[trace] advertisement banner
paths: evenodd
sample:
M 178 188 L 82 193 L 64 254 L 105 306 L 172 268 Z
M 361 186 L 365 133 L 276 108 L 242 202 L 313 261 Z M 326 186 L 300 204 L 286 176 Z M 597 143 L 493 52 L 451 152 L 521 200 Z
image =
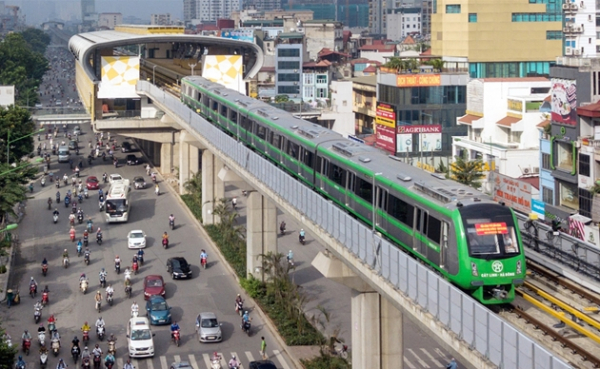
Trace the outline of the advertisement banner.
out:
M 423 133 L 419 135 L 419 147 L 421 152 L 425 152 L 440 151 L 442 150 L 442 133 Z
M 245 83 L 243 79 L 243 59 L 241 55 L 203 55 L 203 69 L 202 76 L 207 79 L 213 82 L 219 83 L 228 88 L 239 92 L 246 95 Z
M 577 122 L 577 118 L 576 109 L 577 105 L 576 96 L 576 81 L 561 79 L 551 79 L 552 90 L 551 109 L 551 115 L 552 121 L 563 124 L 575 126 Z
M 544 220 L 545 220 L 545 204 L 542 200 L 532 199 L 532 212 L 537 214 L 539 219 Z
M 220 36 L 223 38 L 227 38 L 235 40 L 243 41 L 254 42 L 254 32 L 255 32 L 254 28 L 240 28 L 236 29 L 222 29 L 220 32 Z
M 411 134 L 397 134 L 397 140 L 396 138 L 397 146 L 397 152 L 400 153 L 409 153 L 413 152 L 413 148 L 412 139 L 413 135 Z
M 397 87 L 408 87 L 431 86 L 441 86 L 441 76 L 434 74 L 414 75 L 408 74 L 406 75 L 398 75 L 396 79 Z
M 397 127 L 397 134 L 420 133 L 442 133 L 442 125 L 402 125 Z
M 139 61 L 140 57 L 124 56 L 103 56 L 101 59 L 101 80 L 98 89 L 98 98 L 140 98 L 136 92 L 135 88 L 139 78 Z
M 497 173 L 493 173 L 494 181 L 494 189 L 493 193 L 494 201 L 502 201 L 507 205 L 515 210 L 526 214 L 530 213 L 532 208 L 531 205 L 531 184 Z
M 376 108 L 376 123 L 379 125 L 383 125 L 395 129 L 396 125 L 396 112 L 394 107 L 388 104 L 381 103 L 377 103 Z
M 395 129 L 384 125 L 376 124 L 376 146 L 377 146 L 389 152 L 394 155 L 396 151 Z

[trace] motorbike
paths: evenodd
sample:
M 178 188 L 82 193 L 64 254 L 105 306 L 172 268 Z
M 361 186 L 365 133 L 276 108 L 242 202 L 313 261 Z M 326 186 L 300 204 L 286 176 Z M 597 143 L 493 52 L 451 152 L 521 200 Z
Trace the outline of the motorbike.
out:
M 169 224 L 172 231 L 175 227 L 174 222 L 174 221 L 175 220 L 169 220 Z
M 116 262 L 115 265 L 115 271 L 118 273 L 116 274 L 120 274 L 120 262 Z
M 85 235 L 83 237 L 83 243 L 86 248 L 88 245 L 88 237 L 89 236 Z
M 105 336 L 105 328 L 102 326 L 101 326 L 97 328 L 97 335 L 99 340 L 102 342 Z
M 48 292 L 43 292 L 42 295 L 42 305 L 45 306 L 49 303 L 49 296 Z
M 101 275 L 99 279 L 100 283 L 100 286 L 103 288 L 107 287 L 106 286 L 106 277 L 103 275 Z
M 46 181 L 45 177 L 42 177 L 41 182 L 41 186 L 44 187 L 46 183 Z
M 99 314 L 101 311 L 101 301 L 96 301 L 96 309 Z
M 216 360 L 214 359 L 212 360 L 211 361 L 211 369 L 222 369 L 222 366 L 220 360 Z
M 89 265 L 90 261 L 90 256 L 89 252 L 85 252 L 84 255 L 84 261 L 86 265 Z
M 78 223 L 81 224 L 82 224 L 83 220 L 83 215 L 84 214 L 80 213 L 77 215 Z
M 48 210 L 50 210 L 52 205 L 52 200 L 50 197 L 47 202 L 48 204 Z
M 60 348 L 60 342 L 58 338 L 53 338 L 52 341 L 51 346 L 53 353 L 55 357 L 58 356 Z
M 105 183 L 106 185 L 107 181 L 107 175 L 105 174 L 103 174 L 103 183 Z
M 280 226 L 280 233 L 283 237 L 284 234 L 285 236 L 286 226 L 285 222 L 282 222 Z
M 84 196 L 87 200 L 89 197 L 88 190 L 86 187 L 84 190 Z
M 61 202 L 61 197 L 59 192 L 57 192 L 56 197 L 56 202 L 59 203 Z
M 73 346 L 71 350 L 71 354 L 73 358 L 73 362 L 76 363 L 77 363 L 79 355 L 80 355 L 80 350 L 78 346 Z
M 51 332 L 55 331 L 56 329 L 55 323 L 53 322 L 49 322 L 48 325 L 48 331 Z
M 102 202 L 99 202 L 99 210 L 100 212 L 104 211 L 104 201 L 100 201 Z
M 78 202 L 81 204 L 83 201 L 83 197 L 81 193 L 79 193 L 78 196 Z
M 31 284 L 30 287 L 30 293 L 29 291 L 31 298 L 34 298 L 36 296 L 37 292 L 37 286 L 35 284 Z
M 85 369 L 90 369 L 91 366 L 90 359 L 89 357 L 86 357 L 82 359 L 82 368 Z
M 43 351 L 45 352 L 40 353 L 40 359 L 39 357 L 40 363 L 40 368 L 44 369 L 45 368 L 46 368 L 48 358 L 48 354 L 47 351 Z
M 80 257 L 82 253 L 82 246 L 79 242 L 77 246 L 77 251 L 78 257 Z
M 82 341 L 86 347 L 89 341 L 89 332 L 90 331 L 87 330 L 83 331 Z
M 57 189 L 60 188 L 60 182 L 58 179 L 55 183 L 55 185 Z
M 53 222 L 56 224 L 58 220 L 58 215 L 53 215 Z
M 241 326 L 242 331 L 244 332 L 249 336 L 250 336 L 251 330 L 251 325 L 250 321 L 244 321 Z
M 108 353 L 112 353 L 114 355 L 115 352 L 116 354 L 116 342 L 113 340 L 109 340 L 108 343 Z
M 137 275 L 139 267 L 138 262 L 133 262 L 132 265 L 132 269 L 135 275 Z
M 105 361 L 105 363 L 106 369 L 112 369 L 114 365 L 114 362 L 112 361 Z
M 36 324 L 39 323 L 40 319 L 41 319 L 42 313 L 41 314 L 42 309 L 36 307 L 34 311 L 34 319 Z
M 241 317 L 243 314 L 243 301 L 238 301 L 240 302 L 236 302 L 236 313 L 238 313 Z
M 168 247 L 168 240 L 167 238 L 163 238 L 162 243 L 163 246 L 166 250 Z
M 109 305 L 112 306 L 113 304 L 113 293 L 111 292 L 109 293 L 107 293 L 107 295 L 106 299 Z
M 205 270 L 207 266 L 207 259 L 206 257 L 202 257 L 201 260 L 201 265 Z
M 67 208 L 69 207 L 70 199 L 69 197 L 65 197 L 64 201 L 66 209 Z
M 94 369 L 100 369 L 101 365 L 101 356 L 99 355 L 94 355 L 93 361 L 94 365 Z
M 24 338 L 22 350 L 27 354 L 25 355 L 29 355 L 31 344 L 31 340 L 28 338 L 26 338 L 25 340 Z
M 97 234 L 97 241 L 98 245 L 101 245 L 102 243 L 102 236 L 101 234 Z
M 84 295 L 85 294 L 86 294 L 88 288 L 88 284 L 87 280 L 84 280 L 80 282 L 80 289 Z
M 125 292 L 128 296 L 128 298 L 131 298 L 132 294 L 132 289 L 131 285 L 127 285 L 125 288 Z
M 65 269 L 68 268 L 69 262 L 69 258 L 67 257 L 66 256 L 63 260 L 63 265 Z
M 138 263 L 140 267 L 143 266 L 144 260 L 143 255 L 137 255 Z
M 300 233 L 299 236 L 299 242 L 303 245 L 305 245 L 305 235 L 302 233 Z
M 49 265 L 46 264 L 42 265 L 42 272 L 43 276 L 46 276 L 48 271 L 48 266 Z
M 39 332 L 38 335 L 39 345 L 41 346 L 45 346 L 45 339 L 46 337 L 45 332 Z
M 87 224 L 87 231 L 89 232 L 93 232 L 93 223 L 90 221 L 88 221 Z
M 179 347 L 180 343 L 180 330 L 176 330 L 172 332 L 172 339 L 175 344 Z

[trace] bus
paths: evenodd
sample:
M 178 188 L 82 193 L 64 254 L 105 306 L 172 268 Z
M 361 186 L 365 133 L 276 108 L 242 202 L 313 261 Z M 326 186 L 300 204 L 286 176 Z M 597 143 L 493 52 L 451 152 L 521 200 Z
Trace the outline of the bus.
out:
M 106 195 L 105 208 L 105 218 L 108 223 L 123 222 L 127 222 L 128 220 L 130 209 L 130 189 L 129 180 L 119 180 L 112 183 Z

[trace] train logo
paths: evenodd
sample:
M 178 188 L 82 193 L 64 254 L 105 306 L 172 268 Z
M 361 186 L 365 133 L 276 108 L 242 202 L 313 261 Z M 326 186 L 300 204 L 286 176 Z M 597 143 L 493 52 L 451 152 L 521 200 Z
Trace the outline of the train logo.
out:
M 492 263 L 492 268 L 494 272 L 498 273 L 502 272 L 503 268 L 503 263 L 500 261 L 497 260 Z

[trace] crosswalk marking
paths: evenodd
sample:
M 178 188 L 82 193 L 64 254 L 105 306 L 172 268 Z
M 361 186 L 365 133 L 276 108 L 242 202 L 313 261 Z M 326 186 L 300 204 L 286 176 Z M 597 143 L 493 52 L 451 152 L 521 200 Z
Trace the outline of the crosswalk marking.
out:
M 121 358 L 116 358 L 117 369 L 118 368 L 123 368 L 124 366 L 123 359 Z
M 283 366 L 283 369 L 291 369 L 286 362 L 283 357 L 279 350 L 273 350 L 273 352 L 282 366 Z
M 147 365 L 147 369 L 154 369 L 153 365 L 152 360 L 146 360 Z
M 181 362 L 181 358 L 180 355 L 174 355 L 174 362 Z
M 406 365 L 411 369 L 416 369 L 416 366 L 411 363 L 406 357 L 405 355 L 403 359 L 403 360 Z
M 202 355 L 207 368 L 211 368 L 211 364 L 210 357 L 208 354 L 204 354 Z
M 249 351 L 247 351 L 245 352 L 246 356 L 250 362 L 255 360 L 254 359 L 254 358 L 251 352 Z
M 132 365 L 137 369 L 140 369 L 140 364 L 139 366 L 140 362 L 136 359 L 132 359 L 134 360 L 131 360 Z
M 435 352 L 437 353 L 439 357 L 443 359 L 445 361 L 449 361 L 449 360 L 444 352 L 442 352 L 439 348 L 435 348 Z
M 240 365 L 239 369 L 243 369 L 243 366 L 241 364 L 241 359 L 237 354 L 236 352 L 232 352 L 229 354 L 231 354 L 233 358 L 234 355 L 239 363 L 240 361 Z
M 199 368 L 194 355 L 193 354 L 189 354 L 189 362 L 193 369 L 199 369 Z
M 409 351 L 415 358 L 421 367 L 422 368 L 430 368 L 430 366 L 417 355 L 412 349 L 408 349 L 408 353 Z
M 220 352 L 218 352 L 219 357 L 221 358 L 220 362 L 221 362 L 223 368 L 227 367 L 227 362 L 224 355 Z M 223 366 L 223 362 L 224 360 L 224 364 Z
M 431 355 L 426 349 L 422 348 L 420 350 L 427 356 L 429 357 L 431 361 L 433 361 L 436 366 L 443 367 L 444 365 Z
M 165 356 L 160 356 L 160 361 L 162 369 L 166 369 L 168 368 L 168 364 Z

